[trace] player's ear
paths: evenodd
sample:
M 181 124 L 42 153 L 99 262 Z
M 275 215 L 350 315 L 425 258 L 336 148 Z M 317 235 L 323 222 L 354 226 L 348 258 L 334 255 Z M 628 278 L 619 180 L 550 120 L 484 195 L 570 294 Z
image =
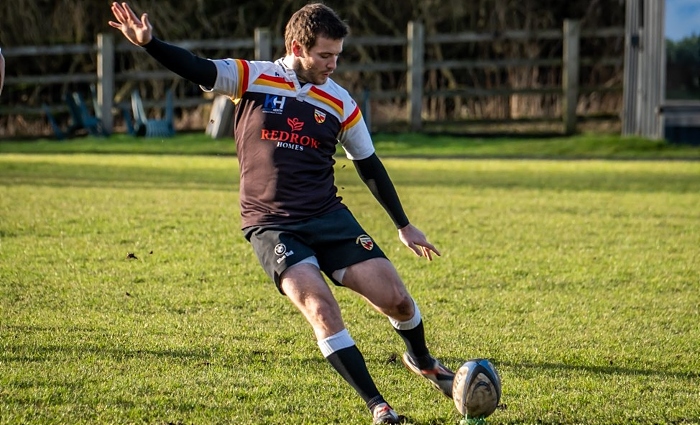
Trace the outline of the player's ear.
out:
M 299 57 L 303 57 L 304 55 L 304 50 L 302 45 L 295 39 L 293 40 L 292 41 L 292 52 L 295 56 Z

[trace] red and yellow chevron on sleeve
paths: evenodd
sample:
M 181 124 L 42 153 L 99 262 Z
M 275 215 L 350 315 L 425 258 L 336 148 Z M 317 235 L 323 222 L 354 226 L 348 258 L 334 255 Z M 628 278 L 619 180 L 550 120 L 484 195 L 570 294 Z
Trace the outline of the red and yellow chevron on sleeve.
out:
M 347 130 L 357 124 L 360 120 L 362 116 L 362 115 L 358 106 L 355 106 L 355 108 L 348 118 L 342 123 L 342 126 L 343 130 Z
M 248 62 L 244 60 L 236 59 L 234 60 L 238 70 L 238 85 L 236 94 L 235 98 L 241 98 L 248 89 L 249 81 L 249 75 L 250 75 Z
M 315 99 L 320 101 L 327 105 L 337 112 L 341 118 L 343 115 L 343 102 L 335 97 L 322 90 L 318 89 L 317 87 L 313 86 L 309 91 L 309 95 Z

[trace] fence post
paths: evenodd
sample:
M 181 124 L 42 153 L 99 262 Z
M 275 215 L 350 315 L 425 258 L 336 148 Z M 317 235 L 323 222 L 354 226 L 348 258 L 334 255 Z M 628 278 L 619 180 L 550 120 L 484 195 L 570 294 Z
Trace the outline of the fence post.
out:
M 665 30 L 665 2 L 657 0 L 645 0 L 643 7 L 642 50 L 641 48 L 643 69 L 642 78 L 645 94 L 642 103 L 642 112 L 643 116 L 642 133 L 645 137 L 658 140 L 663 139 L 664 133 L 662 116 L 658 112 L 658 108 L 665 100 L 666 75 Z
M 562 77 L 563 93 L 563 112 L 564 130 L 565 134 L 570 135 L 576 133 L 576 113 L 578 101 L 579 91 L 580 53 L 580 21 L 576 20 L 565 20 L 563 30 L 564 41 L 563 46 L 563 73 Z
M 97 104 L 95 109 L 100 111 L 100 116 L 104 130 L 110 135 L 113 130 L 113 117 L 112 113 L 114 94 L 114 60 L 115 48 L 113 35 L 101 33 L 97 35 Z
M 642 21 L 641 23 L 642 2 L 638 0 L 627 0 L 626 4 L 625 33 L 625 47 L 623 95 L 623 107 L 621 112 L 622 124 L 621 132 L 623 136 L 639 135 L 639 118 L 638 114 L 639 108 L 638 88 L 640 79 L 640 61 L 641 39 L 640 32 Z
M 407 84 L 408 106 L 408 119 L 411 130 L 418 131 L 422 128 L 422 106 L 423 86 L 424 64 L 424 27 L 421 21 L 409 21 L 407 27 Z
M 255 28 L 254 32 L 255 52 L 255 60 L 262 60 L 267 61 L 272 60 L 271 36 L 269 28 Z

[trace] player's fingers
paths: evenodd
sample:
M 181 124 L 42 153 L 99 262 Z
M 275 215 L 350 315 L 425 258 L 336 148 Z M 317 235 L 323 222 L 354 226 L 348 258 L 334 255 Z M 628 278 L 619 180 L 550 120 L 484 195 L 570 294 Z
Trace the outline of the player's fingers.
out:
M 117 20 L 122 24 L 125 20 L 125 14 L 123 9 L 117 2 L 113 3 L 111 9 L 113 14 Z
M 128 4 L 124 2 L 122 5 L 125 10 L 128 17 L 128 19 L 132 20 L 134 22 L 138 23 L 139 21 L 138 17 L 135 14 Z
M 426 241 L 422 244 L 421 245 L 434 253 L 439 256 L 441 255 L 439 251 L 435 246 L 430 243 Z
M 438 257 L 440 256 L 440 252 L 434 245 L 429 242 L 425 240 L 416 243 L 419 245 L 424 248 L 438 255 Z
M 141 21 L 145 27 L 150 29 L 151 27 L 151 25 L 148 20 L 148 15 L 147 13 L 143 13 L 141 19 Z
M 430 249 L 426 247 L 421 247 L 422 252 L 424 257 L 425 257 L 429 260 L 427 261 L 432 261 L 432 255 Z
M 408 248 L 412 250 L 417 256 L 422 256 L 422 251 L 420 247 L 414 243 L 410 242 L 406 244 Z

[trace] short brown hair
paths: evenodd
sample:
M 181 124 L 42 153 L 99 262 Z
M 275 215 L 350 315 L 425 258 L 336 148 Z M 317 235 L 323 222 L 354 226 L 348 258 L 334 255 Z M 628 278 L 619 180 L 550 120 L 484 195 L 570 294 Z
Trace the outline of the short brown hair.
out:
M 318 37 L 323 37 L 335 40 L 343 39 L 349 34 L 349 29 L 346 23 L 340 19 L 333 9 L 321 3 L 310 3 L 300 9 L 292 15 L 287 24 L 285 30 L 285 46 L 287 54 L 292 53 L 292 41 L 295 39 L 308 50 L 314 46 Z

